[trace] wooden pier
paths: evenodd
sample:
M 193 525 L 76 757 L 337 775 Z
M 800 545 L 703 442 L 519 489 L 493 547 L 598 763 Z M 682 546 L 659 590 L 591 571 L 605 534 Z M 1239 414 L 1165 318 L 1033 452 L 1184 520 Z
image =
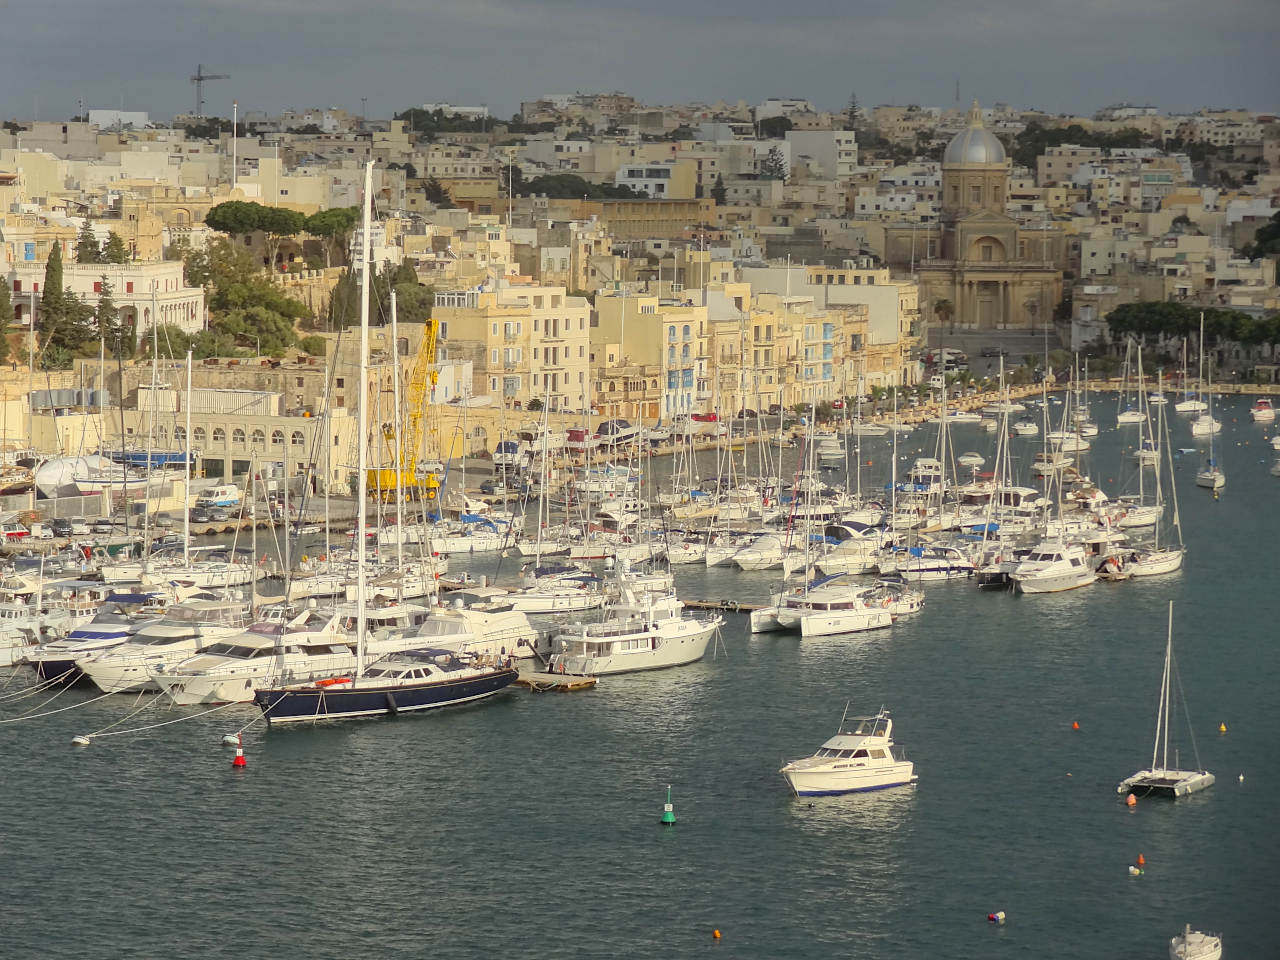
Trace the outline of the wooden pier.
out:
M 519 686 L 525 687 L 535 692 L 573 692 L 589 689 L 597 685 L 598 677 L 550 673 L 530 670 L 521 671 L 514 683 Z

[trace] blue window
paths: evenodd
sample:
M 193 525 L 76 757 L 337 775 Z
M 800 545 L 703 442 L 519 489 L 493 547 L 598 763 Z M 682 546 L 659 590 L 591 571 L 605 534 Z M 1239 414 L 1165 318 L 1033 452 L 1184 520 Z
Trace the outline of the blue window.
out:
M 683 371 L 682 382 L 682 387 L 686 389 L 691 389 L 694 384 L 693 369 L 686 369 Z
M 668 372 L 667 381 L 667 386 L 668 390 L 673 390 L 677 388 L 678 376 L 677 371 L 672 370 Z

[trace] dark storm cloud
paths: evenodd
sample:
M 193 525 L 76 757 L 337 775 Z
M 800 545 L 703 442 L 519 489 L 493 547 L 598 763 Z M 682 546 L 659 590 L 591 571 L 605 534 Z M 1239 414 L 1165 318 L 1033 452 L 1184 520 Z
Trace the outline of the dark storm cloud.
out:
M 1167 111 L 1213 105 L 1273 109 L 1277 77 L 1273 54 L 1280 38 L 1274 0 L 1234 0 L 1218 5 L 1189 0 L 973 0 L 952 4 L 917 0 L 691 3 L 686 0 L 378 0 L 360 5 L 334 0 L 208 0 L 200 5 L 118 0 L 109 4 L 56 0 L 17 5 L 6 12 L 7 51 L 0 63 L 0 112 L 5 116 L 66 116 L 84 105 L 149 110 L 161 117 L 192 108 L 193 94 L 187 79 L 199 61 L 233 78 L 208 84 L 209 111 L 227 114 L 233 97 L 247 110 L 333 105 L 357 111 L 364 96 L 374 116 L 429 100 L 490 104 L 500 114 L 511 113 L 520 100 L 551 92 L 623 90 L 649 102 L 803 96 L 828 109 L 840 108 L 855 90 L 864 106 L 883 102 L 951 105 L 958 80 L 962 96 L 1051 110 L 1087 112 L 1117 100 L 1154 103 Z

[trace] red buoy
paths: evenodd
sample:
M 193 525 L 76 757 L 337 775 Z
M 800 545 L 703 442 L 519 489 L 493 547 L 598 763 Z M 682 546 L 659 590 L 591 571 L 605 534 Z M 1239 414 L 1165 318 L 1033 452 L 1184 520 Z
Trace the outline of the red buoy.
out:
M 1136 862 L 1138 866 L 1145 866 L 1145 857 L 1140 853 L 1137 858 Z
M 1072 729 L 1078 731 L 1080 728 L 1078 721 L 1073 721 L 1072 725 Z
M 247 766 L 247 762 L 243 753 L 242 735 L 237 734 L 237 743 L 235 755 L 232 764 L 234 768 L 242 768 Z

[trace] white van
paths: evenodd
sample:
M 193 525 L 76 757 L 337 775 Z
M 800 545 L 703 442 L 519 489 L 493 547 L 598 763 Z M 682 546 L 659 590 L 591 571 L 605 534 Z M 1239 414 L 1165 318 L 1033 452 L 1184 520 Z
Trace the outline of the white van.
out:
M 945 389 L 946 383 L 945 376 L 941 374 L 935 374 L 930 378 L 929 385 L 931 389 L 938 390 Z

